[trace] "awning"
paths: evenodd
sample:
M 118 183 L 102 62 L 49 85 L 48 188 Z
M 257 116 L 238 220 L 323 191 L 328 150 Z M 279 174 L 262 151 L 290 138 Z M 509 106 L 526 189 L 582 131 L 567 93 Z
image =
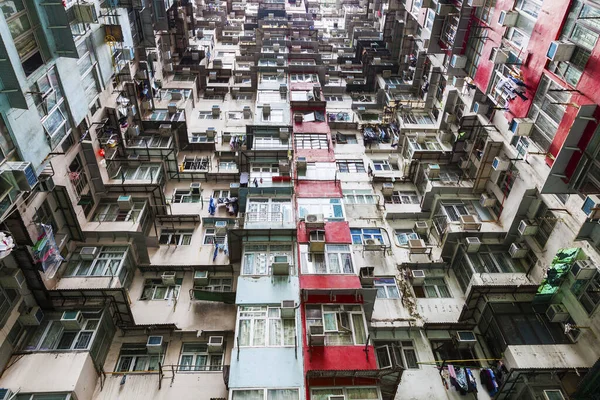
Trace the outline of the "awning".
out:
M 221 302 L 227 304 L 235 304 L 236 292 L 230 291 L 231 292 L 217 291 L 204 290 L 196 289 L 190 289 L 190 296 L 191 300 L 199 300 L 217 302 Z

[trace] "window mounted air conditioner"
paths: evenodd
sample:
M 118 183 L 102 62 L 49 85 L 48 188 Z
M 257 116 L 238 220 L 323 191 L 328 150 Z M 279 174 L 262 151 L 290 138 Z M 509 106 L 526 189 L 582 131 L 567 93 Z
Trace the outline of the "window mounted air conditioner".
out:
M 272 275 L 282 276 L 286 276 L 290 274 L 291 265 L 289 259 L 287 255 L 274 255 L 273 262 L 271 266 Z
M 489 105 L 485 104 L 475 101 L 473 104 L 473 112 L 480 115 L 483 115 L 487 113 L 489 109 Z
M 534 124 L 534 120 L 527 118 L 514 118 L 509 126 L 509 130 L 516 136 L 529 136 L 532 132 Z
M 316 230 L 309 233 L 309 248 L 310 252 L 320 253 L 324 253 L 325 247 L 325 231 L 320 230 Z
M 299 170 L 306 170 L 307 166 L 307 161 L 306 157 L 297 157 L 296 164 L 296 168 Z
M 123 210 L 126 211 L 130 210 L 133 206 L 133 201 L 131 195 L 123 195 L 118 197 L 117 202 L 119 210 Z
M 500 12 L 500 13 L 498 21 L 498 24 L 504 27 L 513 27 L 516 25 L 519 14 L 517 11 L 510 11 L 504 10 Z
M 287 128 L 279 128 L 279 138 L 282 140 L 288 140 L 289 138 L 289 129 Z
M 408 241 L 408 245 L 410 252 L 410 254 L 425 254 L 427 251 L 427 247 L 423 239 L 409 239 Z
M 176 284 L 176 272 L 172 271 L 168 271 L 170 272 L 164 272 L 161 276 L 162 284 L 165 285 L 169 285 L 171 286 Z
M 65 330 L 82 330 L 84 323 L 84 319 L 83 314 L 79 311 L 65 311 L 62 315 L 60 321 L 61 325 L 63 326 Z
M 280 311 L 280 315 L 282 319 L 293 319 L 295 316 L 295 310 L 296 306 L 294 300 L 285 300 L 281 301 Z
M 423 286 L 426 275 L 424 270 L 412 270 L 411 273 L 411 282 L 413 286 Z
M 596 195 L 587 196 L 582 207 L 582 211 L 591 219 L 600 219 L 600 196 Z
M 281 173 L 285 173 L 285 174 L 289 173 L 290 169 L 290 165 L 288 160 L 279 160 L 278 165 L 279 165 L 279 169 Z
M 460 224 L 462 229 L 466 231 L 469 230 L 480 230 L 481 228 L 481 224 L 476 216 L 472 215 L 461 215 L 460 218 Z
M 346 400 L 346 399 L 345 395 L 329 395 L 328 398 L 328 400 Z
M 563 41 L 552 41 L 548 49 L 547 54 L 547 58 L 554 62 L 564 62 L 570 60 L 576 47 L 574 43 Z
M 450 14 L 451 12 L 455 10 L 455 6 L 450 4 L 438 3 L 435 10 L 438 15 L 442 16 L 446 16 Z
M 475 334 L 473 331 L 457 331 L 454 338 L 456 344 L 459 349 L 469 349 L 474 347 L 477 342 Z
M 0 388 L 0 400 L 12 400 L 15 396 L 11 390 L 7 388 Z
M 452 80 L 452 84 L 455 88 L 460 89 L 462 89 L 464 85 L 464 77 L 458 76 L 453 76 Z
M 98 253 L 98 248 L 96 247 L 82 247 L 80 250 L 79 254 L 81 259 L 84 260 L 91 260 L 95 259 Z
M 270 104 L 264 104 L 262 107 L 262 111 L 264 116 L 266 116 L 270 115 L 271 109 L 271 108 Z
M 278 43 L 274 43 L 272 47 L 274 52 L 279 52 L 280 48 L 280 44 Z
M 570 318 L 570 314 L 566 308 L 563 304 L 552 304 L 548 306 L 546 312 L 546 316 L 550 322 L 566 322 Z
M 214 224 L 215 230 L 215 234 L 219 235 L 221 236 L 226 234 L 227 232 L 227 221 L 223 220 L 219 220 L 221 221 L 215 221 Z
M 21 291 L 27 288 L 25 277 L 21 269 L 15 269 L 11 274 L 5 275 L 0 276 L 0 282 L 4 288 L 15 289 Z
M 159 127 L 159 134 L 163 135 L 167 135 L 171 133 L 171 125 L 169 124 L 160 124 Z
M 190 193 L 193 195 L 200 195 L 201 193 L 201 183 L 199 182 L 194 182 L 190 183 Z
M 324 215 L 322 214 L 307 214 L 305 218 L 305 224 L 308 229 L 323 229 L 325 225 Z
M 427 222 L 425 221 L 416 221 L 413 228 L 414 232 L 418 234 L 427 234 L 429 227 Z
M 193 280 L 194 286 L 207 286 L 209 282 L 209 278 L 208 271 L 195 271 L 194 274 Z
M 299 113 L 295 113 L 294 116 L 294 122 L 297 123 L 302 123 L 303 121 L 303 114 Z
M 512 243 L 510 247 L 509 248 L 509 254 L 512 258 L 517 259 L 526 257 L 529 251 L 529 248 L 524 244 Z
M 211 111 L 212 109 L 212 115 L 215 116 L 219 116 L 220 114 L 220 106 L 218 105 L 213 105 Z
M 506 51 L 497 48 L 493 51 L 491 56 L 490 59 L 493 63 L 497 65 L 500 64 L 506 64 L 509 58 L 509 53 Z
M 39 326 L 43 320 L 44 316 L 43 310 L 40 307 L 36 306 L 29 309 L 24 313 L 21 314 L 18 320 L 22 325 L 27 326 Z
M 162 352 L 163 346 L 163 336 L 148 336 L 148 337 L 146 345 L 147 352 L 150 354 L 157 354 Z
M 9 180 L 13 187 L 17 187 L 22 191 L 30 191 L 35 187 L 38 182 L 38 178 L 30 162 L 13 161 L 15 162 L 8 161 L 3 164 L 1 168 L 3 172 L 2 177 Z
M 363 249 L 366 250 L 380 250 L 382 246 L 382 244 L 380 240 L 376 238 L 371 238 L 367 239 L 364 239 L 363 245 Z
M 311 325 L 313 326 L 309 326 L 309 345 L 312 346 L 324 346 L 325 344 L 325 337 L 323 327 L 322 325 Z
M 439 178 L 439 176 L 440 168 L 438 164 L 428 164 L 426 171 L 428 179 L 435 179 Z
M 452 55 L 452 57 L 450 61 L 450 65 L 452 68 L 456 68 L 460 69 L 465 68 L 467 61 L 467 57 L 462 55 Z
M 213 127 L 208 127 L 205 132 L 207 137 L 208 138 L 213 139 L 216 135 L 216 129 Z
M 538 230 L 538 225 L 530 221 L 525 220 L 521 220 L 518 227 L 518 232 L 520 236 L 531 236 L 536 234 Z
M 472 140 L 466 140 L 464 143 L 464 151 L 469 152 L 473 149 L 474 143 L 474 141 Z
M 470 160 L 465 158 L 463 158 L 461 157 L 459 161 L 459 167 L 462 169 L 468 169 L 470 166 Z
M 475 253 L 479 251 L 481 244 L 481 240 L 477 237 L 466 237 L 466 249 L 467 253 Z
M 484 7 L 485 5 L 486 0 L 468 0 L 467 3 L 469 6 L 474 7 Z
M 359 271 L 359 275 L 361 283 L 364 286 L 368 286 L 373 285 L 374 281 L 374 267 L 361 267 Z
M 168 72 L 173 72 L 173 63 L 166 63 L 164 66 L 164 70 Z
M 214 352 L 223 352 L 224 348 L 224 337 L 222 336 L 209 336 L 209 339 L 207 345 L 207 350 L 209 353 Z
M 480 198 L 479 202 L 482 207 L 493 207 L 496 203 L 496 198 L 491 195 L 486 193 L 482 193 L 480 197 Z
M 598 271 L 598 269 L 594 263 L 590 260 L 576 260 L 573 264 L 570 270 L 570 274 L 572 275 L 574 279 L 579 280 L 585 280 L 592 279 Z
M 505 171 L 509 169 L 510 165 L 510 161 L 504 159 L 500 157 L 495 157 L 493 161 L 492 162 L 492 168 L 496 171 Z
M 394 188 L 394 184 L 392 183 L 383 183 L 382 186 L 382 194 L 385 196 L 392 196 L 393 194 Z
M 456 117 L 454 114 L 446 112 L 444 112 L 443 117 L 443 122 L 447 124 L 450 124 L 455 122 L 456 121 Z
M 127 130 L 128 135 L 131 137 L 135 137 L 139 136 L 140 132 L 140 129 L 138 125 L 133 125 L 135 126 L 130 126 Z

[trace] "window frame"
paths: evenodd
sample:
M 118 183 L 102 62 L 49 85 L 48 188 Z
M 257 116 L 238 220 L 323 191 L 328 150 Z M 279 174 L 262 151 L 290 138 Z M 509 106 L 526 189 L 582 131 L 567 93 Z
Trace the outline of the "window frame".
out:
M 395 277 L 378 277 L 374 279 L 373 285 L 377 290 L 376 299 L 399 299 L 401 298 L 399 289 Z M 379 290 L 382 289 L 382 291 Z
M 240 275 L 247 276 L 266 276 L 271 275 L 270 268 L 274 261 L 274 256 L 287 256 L 290 261 L 290 265 L 294 263 L 292 262 L 294 253 L 292 244 L 282 243 L 248 243 L 244 245 L 242 255 Z M 247 268 L 250 262 L 249 259 L 251 255 L 258 260 L 256 261 L 252 260 L 252 269 L 250 272 Z M 259 267 L 263 260 L 264 258 L 264 270 Z M 279 249 L 276 247 L 284 247 L 290 248 L 287 250 Z M 264 246 L 264 250 L 257 247 Z
M 382 233 L 386 230 L 383 228 L 351 228 L 350 231 L 351 236 L 353 245 L 364 245 L 366 239 L 379 239 L 382 245 L 386 246 L 385 235 Z
M 183 279 L 177 277 L 175 285 L 166 285 L 162 283 L 161 279 L 145 279 L 141 294 L 139 300 L 142 301 L 168 301 L 173 300 L 177 301 L 181 293 L 181 288 Z M 164 294 L 162 298 L 154 298 L 157 294 L 159 289 L 164 289 Z M 151 296 L 147 296 L 146 290 L 152 290 Z M 175 293 L 175 296 L 172 294 Z
M 224 352 L 208 352 L 208 344 L 204 342 L 183 342 L 180 351 L 178 368 L 178 372 L 218 372 L 223 370 L 224 362 Z M 204 346 L 206 347 L 205 351 L 194 351 L 186 350 L 186 346 Z M 183 359 L 185 357 L 192 357 L 192 362 L 189 364 L 184 364 Z M 198 366 L 198 357 L 205 357 L 204 363 L 202 365 Z M 213 361 L 219 361 L 214 365 Z
M 309 251 L 308 245 L 300 245 L 300 250 L 301 266 L 303 274 L 318 275 L 356 275 L 356 271 L 351 246 L 346 244 L 338 244 L 334 245 L 330 244 L 325 244 L 325 253 L 313 253 Z M 336 272 L 332 272 L 332 264 L 333 258 L 337 258 L 337 263 L 339 270 Z M 319 271 L 317 268 L 315 259 L 322 257 L 322 259 L 318 262 L 326 269 Z M 350 271 L 346 270 L 348 260 L 349 262 Z
M 241 337 L 239 332 L 243 331 L 242 325 L 242 321 L 250 321 L 248 328 L 249 335 L 247 344 L 238 339 L 237 344 L 239 348 L 266 347 L 274 347 L 276 348 L 295 347 L 297 335 L 297 329 L 296 318 L 281 318 L 281 311 L 280 307 L 273 307 L 265 305 L 242 305 L 237 308 L 236 330 L 239 339 Z M 280 336 L 277 344 L 271 344 L 271 336 L 272 322 L 279 321 Z M 290 328 L 290 323 L 293 323 L 293 337 L 286 336 L 286 321 L 288 324 L 288 333 Z M 262 335 L 260 334 L 261 326 L 257 321 L 264 321 L 262 325 Z M 277 317 L 271 314 L 277 312 Z
M 336 160 L 336 168 L 338 172 L 343 173 L 365 173 L 367 172 L 364 161 L 361 159 L 344 159 L 342 160 Z
M 194 229 L 162 229 L 159 238 L 159 245 L 163 246 L 168 245 L 182 246 L 191 245 L 192 240 L 194 232 Z M 175 239 L 178 237 L 177 243 L 172 243 L 173 239 Z M 163 243 L 163 236 L 167 237 L 166 242 Z
M 386 342 L 373 342 L 377 363 L 380 369 L 386 369 L 394 367 L 392 360 L 395 360 L 395 363 L 405 369 L 420 369 L 420 365 L 418 363 L 418 355 L 413 340 L 396 340 L 398 341 Z M 384 366 L 380 364 L 379 350 L 385 348 L 389 362 L 390 360 L 389 366 Z M 406 356 L 407 352 L 413 352 L 415 363 L 409 363 L 409 357 Z M 395 348 L 397 352 L 394 351 Z
M 368 338 L 368 331 L 365 313 L 361 304 L 305 304 L 305 311 L 306 335 L 310 330 L 310 326 L 322 326 L 325 337 L 326 346 L 333 346 L 337 345 L 344 346 L 364 346 Z M 357 338 L 358 333 L 355 332 L 354 321 L 354 316 L 360 316 L 362 322 L 363 336 L 359 341 Z M 328 343 L 328 338 L 337 339 L 342 337 L 341 333 L 347 335 L 349 332 L 352 343 L 342 343 L 338 344 L 332 343 Z M 330 315 L 335 314 L 334 320 L 335 322 L 335 330 L 331 329 L 326 329 L 327 325 L 326 315 Z M 314 311 L 320 308 L 320 318 L 313 315 Z M 346 319 L 347 327 L 344 326 L 342 319 L 342 314 L 346 315 Z M 333 321 L 329 319 L 329 324 Z M 320 319 L 321 324 L 317 323 Z M 354 309 L 358 308 L 361 310 Z
M 217 235 L 216 232 L 216 228 L 205 228 L 203 239 L 203 245 L 216 245 L 214 244 L 220 245 L 225 244 L 226 239 L 226 235 Z

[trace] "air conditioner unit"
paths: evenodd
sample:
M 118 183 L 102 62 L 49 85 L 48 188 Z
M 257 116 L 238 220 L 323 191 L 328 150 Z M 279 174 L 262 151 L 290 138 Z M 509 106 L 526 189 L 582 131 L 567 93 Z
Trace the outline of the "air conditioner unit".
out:
M 461 157 L 459 161 L 459 167 L 462 169 L 468 169 L 470 166 L 470 160 L 465 158 Z
M 65 330 L 82 330 L 84 323 L 84 319 L 83 314 L 79 311 L 65 311 L 62 315 L 60 321 L 61 324 Z
M 411 254 L 425 254 L 427 251 L 427 247 L 423 239 L 409 239 L 408 242 L 408 246 Z
M 279 128 L 279 137 L 281 140 L 285 140 L 289 139 L 289 129 L 287 128 Z
M 307 166 L 307 161 L 306 157 L 297 157 L 296 164 L 296 168 L 299 170 L 306 170 Z
M 525 220 L 521 220 L 518 227 L 518 231 L 519 235 L 524 236 L 531 236 L 536 234 L 538 230 L 538 225 L 529 221 Z
M 455 10 L 455 6 L 450 4 L 438 3 L 436 9 L 436 14 L 437 14 L 441 16 L 446 16 L 449 14 L 454 10 Z
M 598 269 L 594 263 L 590 260 L 578 260 L 573 263 L 570 272 L 574 279 L 579 280 L 583 280 L 592 279 L 598 271 Z
M 299 113 L 295 113 L 294 116 L 294 122 L 297 123 L 302 123 L 303 121 L 303 114 Z
M 138 125 L 134 125 L 129 127 L 128 126 L 127 132 L 129 137 L 135 137 L 139 136 L 140 132 L 140 128 Z
M 159 134 L 163 135 L 167 135 L 171 133 L 171 125 L 169 124 L 160 124 L 159 127 Z
M 280 56 L 278 56 L 276 60 L 277 65 L 279 66 L 283 66 L 285 65 L 285 61 L 284 57 Z
M 492 162 L 492 168 L 496 171 L 505 171 L 509 169 L 510 165 L 510 160 L 507 160 L 496 156 Z
M 458 68 L 460 69 L 465 68 L 467 61 L 467 57 L 462 55 L 452 55 L 452 57 L 450 61 L 450 66 L 453 68 Z
M 214 352 L 223 352 L 224 348 L 224 337 L 222 336 L 209 336 L 208 342 L 207 345 L 207 350 L 209 353 Z
M 295 316 L 295 310 L 296 306 L 294 300 L 285 300 L 281 301 L 280 311 L 280 315 L 282 319 L 293 319 Z
M 368 286 L 373 285 L 374 281 L 374 267 L 361 267 L 359 273 L 360 280 L 362 285 L 364 286 Z
M 383 183 L 382 186 L 382 194 L 385 196 L 392 196 L 393 194 L 394 188 L 394 184 L 392 183 Z
M 480 115 L 483 115 L 487 113 L 489 109 L 489 105 L 475 101 L 473 104 L 473 112 Z
M 227 221 L 224 220 L 214 221 L 215 233 L 218 235 L 225 235 L 227 231 Z
M 324 228 L 325 223 L 324 216 L 323 214 L 307 214 L 305 218 L 305 224 L 307 228 L 312 229 L 320 229 Z
M 574 43 L 563 41 L 552 41 L 548 49 L 547 54 L 547 58 L 554 62 L 564 62 L 570 60 L 576 47 Z
M 133 201 L 131 195 L 122 195 L 118 197 L 117 202 L 120 211 L 121 210 L 130 210 L 133 206 Z
M 363 245 L 363 249 L 366 250 L 380 250 L 382 246 L 382 244 L 380 240 L 376 238 L 367 238 L 369 239 L 364 239 Z
M 591 219 L 600 219 L 600 196 L 596 195 L 587 196 L 582 207 L 582 211 Z
M 475 253 L 479 251 L 481 244 L 481 240 L 477 237 L 466 237 L 466 241 L 467 253 Z
M 148 336 L 147 342 L 146 345 L 147 352 L 150 354 L 157 354 L 162 353 L 163 347 L 163 336 Z
M 322 325 L 312 325 L 310 326 L 309 327 L 309 345 L 312 346 L 324 346 L 325 344 L 325 339 L 324 330 Z
M 162 284 L 171 286 L 176 284 L 176 272 L 172 271 L 167 271 L 169 272 L 163 272 L 161 276 Z
M 565 398 L 561 390 L 559 389 L 552 389 L 548 390 L 543 390 L 544 398 L 544 400 L 565 400 Z
M 5 275 L 0 276 L 0 282 L 4 288 L 12 289 L 16 289 L 20 291 L 27 288 L 25 277 L 21 269 L 15 269 L 11 274 Z
M 502 10 L 499 15 L 498 24 L 505 27 L 513 27 L 516 25 L 519 15 L 520 14 L 516 11 L 512 11 Z
M 435 179 L 439 178 L 440 168 L 438 164 L 428 164 L 426 171 L 428 179 Z
M 456 121 L 456 117 L 454 114 L 446 112 L 444 112 L 442 120 L 443 120 L 443 122 L 448 124 L 453 123 Z
M 262 111 L 264 116 L 266 116 L 270 115 L 271 109 L 271 108 L 270 104 L 264 104 L 262 107 Z
M 468 0 L 467 3 L 469 6 L 474 7 L 484 7 L 486 2 L 486 0 Z
M 458 76 L 453 76 L 452 80 L 452 84 L 455 88 L 460 89 L 462 89 L 464 85 L 464 77 Z
M 462 229 L 465 230 L 480 230 L 481 228 L 481 224 L 476 216 L 472 215 L 461 215 L 460 218 L 460 224 Z
M 479 202 L 482 207 L 493 207 L 496 203 L 496 198 L 486 193 L 482 193 L 480 197 L 480 198 Z
M 346 399 L 345 395 L 329 395 L 327 400 L 346 400 Z
M 17 187 L 22 191 L 30 191 L 35 187 L 38 182 L 38 179 L 30 162 L 12 161 L 7 161 L 2 166 L 2 172 L 3 170 L 2 178 L 10 180 L 11 186 Z
M 279 52 L 280 48 L 280 44 L 278 43 L 274 43 L 272 47 L 273 47 L 273 51 L 275 52 Z
M 168 72 L 173 72 L 173 63 L 166 63 L 164 66 L 164 70 Z
M 193 280 L 194 286 L 207 286 L 209 282 L 209 276 L 208 271 L 195 271 L 194 274 Z
M 194 182 L 190 183 L 190 193 L 193 195 L 200 195 L 201 193 L 201 183 L 199 182 Z
M 532 132 L 534 124 L 534 120 L 527 118 L 513 118 L 513 119 L 508 129 L 516 136 L 529 136 Z
M 423 286 L 426 275 L 424 270 L 411 270 L 411 275 L 410 279 L 413 286 Z
M 474 141 L 472 140 L 466 140 L 464 143 L 464 151 L 469 152 L 473 149 L 474 143 Z
M 171 61 L 171 51 L 169 50 L 167 50 L 162 52 L 162 58 L 163 62 L 167 63 Z
M 286 159 L 284 160 L 279 160 L 278 164 L 280 172 L 285 174 L 289 173 L 290 169 L 290 164 L 288 160 Z
M 207 137 L 207 138 L 211 138 L 211 139 L 215 137 L 216 135 L 216 129 L 213 127 L 208 127 L 205 132 Z
M 271 265 L 271 271 L 272 275 L 282 276 L 286 276 L 290 275 L 290 271 L 291 267 L 289 259 L 287 255 L 275 255 L 273 258 L 273 262 Z
M 21 314 L 18 319 L 21 324 L 25 326 L 36 326 L 40 325 L 44 317 L 43 311 L 40 307 L 36 306 L 27 310 L 27 312 Z
M 325 247 L 325 231 L 316 230 L 309 233 L 309 248 L 310 252 L 317 253 L 324 253 Z
M 98 253 L 98 248 L 96 247 L 82 247 L 80 250 L 79 254 L 81 259 L 84 260 L 91 260 L 95 259 Z
M 509 248 L 509 253 L 511 257 L 517 259 L 526 257 L 529 251 L 529 248 L 524 244 L 512 243 L 510 247 Z
M 492 53 L 491 60 L 494 64 L 506 64 L 509 58 L 509 53 L 506 51 L 502 50 L 498 48 Z
M 566 322 L 570 318 L 570 314 L 566 308 L 563 304 L 550 304 L 546 310 L 546 316 L 550 322 Z
M 212 115 L 215 116 L 219 116 L 220 114 L 220 106 L 218 105 L 213 105 L 212 108 Z
M 474 347 L 477 342 L 475 334 L 473 331 L 456 331 L 455 337 L 454 337 L 457 348 L 462 349 L 469 349 Z

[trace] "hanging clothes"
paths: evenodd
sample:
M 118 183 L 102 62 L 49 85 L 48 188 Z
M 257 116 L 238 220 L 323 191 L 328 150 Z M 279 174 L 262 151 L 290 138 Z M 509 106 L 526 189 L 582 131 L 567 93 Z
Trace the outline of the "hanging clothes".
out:
M 209 200 L 209 204 L 208 209 L 209 215 L 213 216 L 214 215 L 216 211 L 216 207 L 214 197 L 213 199 L 212 194 Z
M 455 387 L 461 394 L 465 395 L 468 391 L 469 388 L 467 374 L 464 368 L 457 368 L 456 371 Z
M 467 392 L 472 393 L 477 393 L 477 383 L 471 369 L 465 367 L 465 371 L 467 379 Z

